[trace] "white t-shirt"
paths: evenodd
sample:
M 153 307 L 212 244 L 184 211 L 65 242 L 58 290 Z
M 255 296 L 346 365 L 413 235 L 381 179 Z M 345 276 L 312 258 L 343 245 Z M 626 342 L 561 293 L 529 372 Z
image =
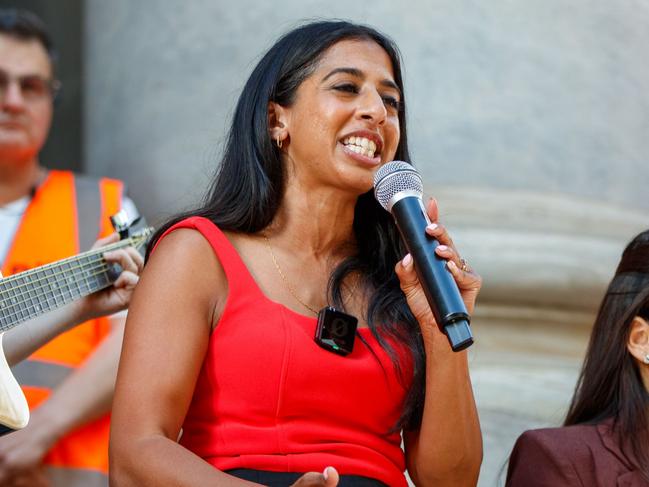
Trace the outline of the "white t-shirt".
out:
M 0 207 L 0 268 L 1 268 L 18 229 L 21 219 L 27 209 L 31 199 L 29 195 Z M 129 220 L 131 221 L 138 216 L 138 211 L 133 201 L 128 197 L 122 197 L 122 207 L 127 213 Z
M 28 196 L 24 197 L 0 207 L 0 264 L 4 263 L 5 258 L 20 223 L 20 221 L 26 210 L 31 198 Z

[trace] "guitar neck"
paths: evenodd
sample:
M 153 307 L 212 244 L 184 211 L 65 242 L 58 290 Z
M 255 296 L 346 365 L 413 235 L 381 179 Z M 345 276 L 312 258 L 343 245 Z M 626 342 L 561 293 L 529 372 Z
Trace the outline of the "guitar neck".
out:
M 119 270 L 113 268 L 107 264 L 103 257 L 105 252 L 133 245 L 132 239 L 128 238 L 111 245 L 87 252 L 5 278 L 0 281 L 0 331 L 4 332 L 23 322 L 70 303 L 78 299 L 110 286 L 119 275 Z

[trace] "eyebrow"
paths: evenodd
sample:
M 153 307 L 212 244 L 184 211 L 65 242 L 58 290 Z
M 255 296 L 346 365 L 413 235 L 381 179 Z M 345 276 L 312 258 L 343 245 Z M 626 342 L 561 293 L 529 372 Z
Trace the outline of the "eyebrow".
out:
M 341 73 L 348 74 L 361 79 L 365 79 L 366 77 L 363 71 L 356 68 L 348 67 L 339 67 L 341 68 L 336 68 L 329 72 L 322 80 L 323 82 L 336 74 Z M 379 82 L 383 86 L 394 89 L 401 95 L 401 91 L 394 81 L 388 79 L 384 79 Z

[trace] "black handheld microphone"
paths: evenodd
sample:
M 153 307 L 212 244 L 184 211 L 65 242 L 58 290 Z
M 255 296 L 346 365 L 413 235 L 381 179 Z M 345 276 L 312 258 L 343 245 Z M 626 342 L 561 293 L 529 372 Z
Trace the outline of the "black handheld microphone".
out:
M 440 328 L 446 335 L 454 351 L 460 351 L 470 346 L 473 342 L 473 336 L 469 325 L 470 319 L 456 283 L 446 265 L 446 261 L 434 252 L 440 242 L 426 234 L 425 228 L 430 222 L 422 201 L 423 185 L 420 175 L 411 164 L 401 161 L 392 161 L 381 167 L 374 176 L 374 194 L 381 206 L 392 214 L 405 244 L 413 258 L 416 272 L 434 316 Z

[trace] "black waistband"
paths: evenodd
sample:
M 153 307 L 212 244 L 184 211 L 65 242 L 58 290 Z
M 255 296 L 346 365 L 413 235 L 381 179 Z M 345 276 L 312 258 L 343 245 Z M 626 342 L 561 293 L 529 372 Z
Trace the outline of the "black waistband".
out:
M 233 469 L 225 472 L 241 479 L 259 483 L 271 487 L 288 487 L 298 479 L 304 473 L 282 472 L 277 472 L 247 469 Z M 385 484 L 377 480 L 362 476 L 348 475 L 340 475 L 340 481 L 337 487 L 387 487 Z

